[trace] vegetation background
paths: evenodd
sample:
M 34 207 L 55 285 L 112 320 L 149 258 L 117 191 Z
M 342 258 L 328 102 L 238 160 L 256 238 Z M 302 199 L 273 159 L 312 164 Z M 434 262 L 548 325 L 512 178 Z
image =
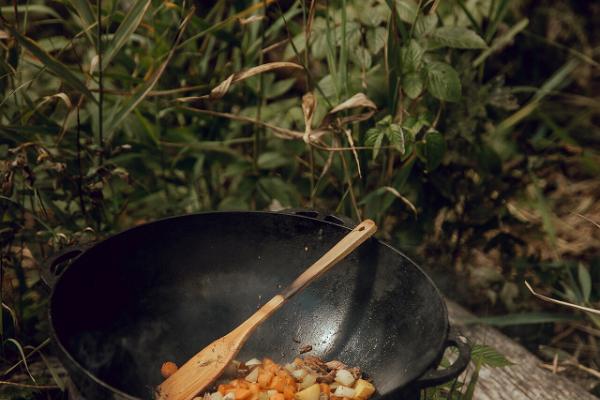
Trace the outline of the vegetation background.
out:
M 239 0 L 185 1 L 149 0 L 5 0 L 0 6 L 0 297 L 0 391 L 16 398 L 62 398 L 65 375 L 47 348 L 46 291 L 37 271 L 44 259 L 64 246 L 95 241 L 131 226 L 165 216 L 209 210 L 315 208 L 355 218 L 374 218 L 381 227 L 381 236 L 428 267 L 445 293 L 473 309 L 484 323 L 496 324 L 596 394 L 600 391 L 600 317 L 541 302 L 524 287 L 525 279 L 540 292 L 577 305 L 597 308 L 600 303 L 600 153 L 598 59 L 600 4 L 580 1 L 438 0 Z M 470 398 L 473 389 L 467 384 L 426 394 L 438 398 Z

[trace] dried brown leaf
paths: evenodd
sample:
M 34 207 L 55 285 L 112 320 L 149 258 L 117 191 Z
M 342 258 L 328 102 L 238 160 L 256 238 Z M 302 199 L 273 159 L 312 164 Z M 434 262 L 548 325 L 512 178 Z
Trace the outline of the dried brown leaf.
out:
M 290 62 L 273 62 L 264 64 L 230 75 L 228 78 L 212 89 L 209 95 L 193 97 L 182 97 L 175 100 L 179 102 L 187 102 L 205 99 L 216 100 L 222 98 L 228 91 L 232 84 L 236 83 L 257 75 L 277 69 L 286 68 L 303 69 L 302 65 Z
M 416 217 L 418 215 L 416 207 L 412 204 L 412 202 L 402 195 L 394 188 L 390 186 L 385 186 L 384 189 L 392 194 L 398 198 L 406 204 L 413 212 Z

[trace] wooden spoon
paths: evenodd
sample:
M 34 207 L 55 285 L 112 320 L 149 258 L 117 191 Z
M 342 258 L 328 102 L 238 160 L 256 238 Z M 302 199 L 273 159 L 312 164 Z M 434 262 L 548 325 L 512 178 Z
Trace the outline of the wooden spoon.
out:
M 204 390 L 219 377 L 227 366 L 234 358 L 255 329 L 278 309 L 290 298 L 331 268 L 335 264 L 344 258 L 367 239 L 374 234 L 377 228 L 374 222 L 366 219 L 343 238 L 317 261 L 300 275 L 293 283 L 282 292 L 274 297 L 258 310 L 251 317 L 225 336 L 216 340 L 195 355 L 157 388 L 157 399 L 164 400 L 191 400 L 200 392 Z

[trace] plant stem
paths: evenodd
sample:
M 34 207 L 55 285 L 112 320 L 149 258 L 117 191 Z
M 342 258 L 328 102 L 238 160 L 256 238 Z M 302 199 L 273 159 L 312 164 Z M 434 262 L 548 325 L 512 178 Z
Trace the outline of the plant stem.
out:
M 98 20 L 97 29 L 97 44 L 98 64 L 99 92 L 98 115 L 98 134 L 100 150 L 99 159 L 99 166 L 102 162 L 104 149 L 103 126 L 103 100 L 104 102 L 103 83 L 102 50 L 102 0 L 97 0 L 97 16 Z

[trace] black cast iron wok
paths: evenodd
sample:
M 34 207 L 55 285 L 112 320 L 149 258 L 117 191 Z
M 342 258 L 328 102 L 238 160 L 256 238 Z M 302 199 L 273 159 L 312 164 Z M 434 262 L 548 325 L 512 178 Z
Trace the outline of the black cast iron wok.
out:
M 80 392 L 87 399 L 127 399 L 152 398 L 152 388 L 161 382 L 160 367 L 166 359 L 181 364 L 216 338 L 224 335 L 254 312 L 257 308 L 287 285 L 348 232 L 339 219 L 314 213 L 214 212 L 165 219 L 136 227 L 109 238 L 85 250 L 70 250 L 55 257 L 49 264 L 51 271 L 57 275 L 50 300 L 50 319 L 53 339 L 63 363 Z M 375 239 L 370 239 L 325 275 L 296 296 L 258 329 L 242 350 L 237 359 L 268 356 L 279 362 L 292 361 L 302 345 L 312 345 L 312 354 L 358 366 L 374 379 L 379 398 L 414 398 L 418 388 L 449 381 L 463 371 L 469 359 L 469 348 L 449 330 L 446 308 L 438 290 L 420 268 L 395 249 Z M 446 370 L 435 370 L 447 346 L 458 346 L 460 355 L 457 361 Z

